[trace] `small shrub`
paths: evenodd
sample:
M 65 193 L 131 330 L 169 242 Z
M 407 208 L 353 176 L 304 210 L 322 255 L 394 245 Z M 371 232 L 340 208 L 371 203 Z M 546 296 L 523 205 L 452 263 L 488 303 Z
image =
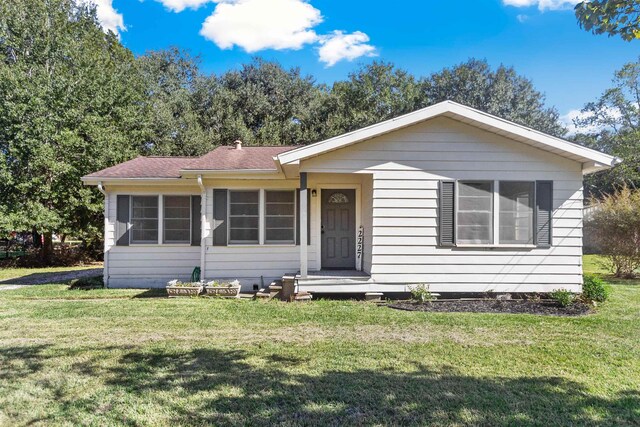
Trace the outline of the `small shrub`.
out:
M 435 298 L 431 293 L 429 289 L 429 285 L 423 284 L 412 286 L 411 291 L 411 297 L 414 301 L 422 303 L 434 300 Z
M 583 275 L 583 291 L 581 297 L 584 302 L 589 303 L 597 302 L 600 303 L 604 302 L 608 299 L 609 295 L 609 289 L 605 282 L 598 277 L 594 275 L 588 274 Z
M 613 193 L 605 196 L 601 200 L 591 199 L 592 208 L 585 217 L 584 232 L 592 243 L 599 248 L 602 254 L 607 258 L 609 266 L 614 273 L 615 277 L 630 278 L 635 277 L 635 270 L 640 267 L 640 191 L 624 186 Z
M 558 303 L 562 307 L 567 307 L 572 304 L 576 296 L 571 292 L 565 289 L 559 289 L 552 291 L 549 295 L 550 298 Z
M 202 286 L 202 283 L 200 282 L 186 282 L 178 281 L 176 280 L 175 282 L 171 283 L 170 282 L 170 286 L 177 287 L 195 287 Z
M 231 282 L 225 282 L 215 281 L 216 280 L 205 283 L 207 287 L 232 287 L 239 286 L 240 284 L 238 280 L 235 280 Z

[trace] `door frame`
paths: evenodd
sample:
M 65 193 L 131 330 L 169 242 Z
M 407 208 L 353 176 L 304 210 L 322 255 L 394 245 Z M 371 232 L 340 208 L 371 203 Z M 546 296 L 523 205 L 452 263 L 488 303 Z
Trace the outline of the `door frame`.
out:
M 322 237 L 321 233 L 322 209 L 322 190 L 328 190 L 351 189 L 355 190 L 355 219 L 354 242 L 355 263 L 354 268 L 358 271 L 362 271 L 362 263 L 358 261 L 358 230 L 360 230 L 361 224 L 361 184 L 357 183 L 336 184 L 332 183 L 330 184 L 317 184 L 315 187 L 317 191 L 317 194 L 315 198 L 317 201 L 314 211 L 317 219 L 315 226 L 316 246 L 317 261 L 316 270 L 321 270 L 322 266 L 321 253 Z

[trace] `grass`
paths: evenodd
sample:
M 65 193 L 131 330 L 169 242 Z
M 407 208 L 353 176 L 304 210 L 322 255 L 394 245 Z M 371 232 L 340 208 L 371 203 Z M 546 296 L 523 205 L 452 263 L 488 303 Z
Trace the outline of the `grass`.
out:
M 6 268 L 4 267 L 0 268 L 0 281 L 10 279 L 18 278 L 34 274 L 50 273 L 63 272 L 67 271 L 88 269 L 92 268 L 96 268 L 96 265 L 86 265 L 88 266 L 65 267 L 55 267 L 33 268 Z
M 0 425 L 275 425 L 372 425 L 377 424 L 492 425 L 639 425 L 640 409 L 640 285 L 615 284 L 611 301 L 600 307 L 596 314 L 576 319 L 517 315 L 400 312 L 368 303 L 348 301 L 317 301 L 305 304 L 236 300 L 146 298 L 154 293 L 136 290 L 67 290 L 65 285 L 47 285 L 0 292 Z
M 631 284 L 640 285 L 640 278 L 630 280 L 626 279 L 621 279 L 613 277 L 612 273 L 608 267 L 604 258 L 597 255 L 585 255 L 583 258 L 583 269 L 585 273 L 590 273 L 597 274 L 612 284 Z M 640 277 L 640 271 L 636 270 L 636 271 Z

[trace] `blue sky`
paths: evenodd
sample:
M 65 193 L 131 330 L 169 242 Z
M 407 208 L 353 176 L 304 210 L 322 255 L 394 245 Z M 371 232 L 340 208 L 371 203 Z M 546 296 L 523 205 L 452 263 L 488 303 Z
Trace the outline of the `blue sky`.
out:
M 502 64 L 514 66 L 519 73 L 531 78 L 538 89 L 546 94 L 548 104 L 556 106 L 562 115 L 573 114 L 587 102 L 594 99 L 611 84 L 613 72 L 627 62 L 638 60 L 640 42 L 625 42 L 619 39 L 593 35 L 579 29 L 571 7 L 579 0 L 461 0 L 454 2 L 435 0 L 406 0 L 389 3 L 364 0 L 86 0 L 96 3 L 103 26 L 118 30 L 124 45 L 139 55 L 149 50 L 178 46 L 200 56 L 204 71 L 219 73 L 235 68 L 257 56 L 277 60 L 285 66 L 299 66 L 304 73 L 312 74 L 320 81 L 329 83 L 343 78 L 360 64 L 376 59 L 389 61 L 418 75 L 425 75 L 474 57 L 487 59 L 493 66 Z

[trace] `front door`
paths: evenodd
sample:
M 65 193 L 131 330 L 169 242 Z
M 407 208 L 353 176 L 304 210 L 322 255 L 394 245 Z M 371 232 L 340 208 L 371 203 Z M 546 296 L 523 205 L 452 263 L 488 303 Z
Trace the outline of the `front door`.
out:
M 321 265 L 323 269 L 355 269 L 355 189 L 331 190 L 324 189 L 322 193 L 321 221 Z

